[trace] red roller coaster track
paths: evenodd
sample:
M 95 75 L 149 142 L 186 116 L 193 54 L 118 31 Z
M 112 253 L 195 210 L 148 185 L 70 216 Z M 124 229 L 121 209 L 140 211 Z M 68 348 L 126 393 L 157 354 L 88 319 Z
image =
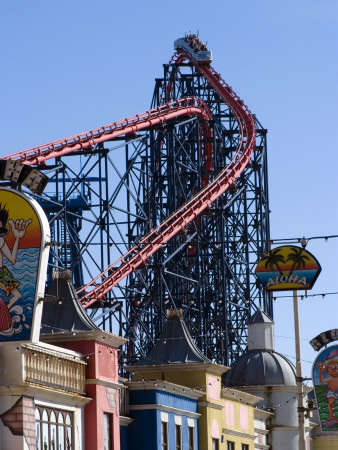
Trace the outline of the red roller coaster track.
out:
M 255 147 L 256 135 L 255 121 L 251 113 L 243 102 L 210 65 L 198 64 L 185 50 L 179 50 L 177 54 L 177 60 L 185 59 L 190 61 L 213 89 L 230 108 L 238 123 L 240 134 L 240 143 L 233 159 L 213 181 L 206 186 L 189 201 L 147 235 L 125 254 L 85 286 L 78 291 L 81 296 L 82 305 L 87 308 L 104 298 L 105 294 L 125 277 L 147 261 L 149 257 L 194 219 L 231 186 L 242 172 L 250 160 L 251 155 Z M 198 116 L 207 121 L 213 118 L 208 108 L 201 99 L 190 97 L 178 100 L 148 111 L 97 129 L 5 156 L 3 159 L 11 159 L 20 161 L 28 165 L 42 164 L 50 159 L 77 151 L 120 136 L 147 129 L 171 120 L 184 116 Z M 211 130 L 204 126 L 204 133 L 207 137 L 211 137 Z M 211 154 L 206 150 L 205 155 Z

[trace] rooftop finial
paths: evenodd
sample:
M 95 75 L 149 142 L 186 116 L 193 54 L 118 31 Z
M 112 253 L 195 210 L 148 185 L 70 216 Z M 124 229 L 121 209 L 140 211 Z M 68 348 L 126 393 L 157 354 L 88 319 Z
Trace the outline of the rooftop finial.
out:
M 181 309 L 168 309 L 167 312 L 167 319 L 170 320 L 182 320 L 183 318 L 183 310 Z

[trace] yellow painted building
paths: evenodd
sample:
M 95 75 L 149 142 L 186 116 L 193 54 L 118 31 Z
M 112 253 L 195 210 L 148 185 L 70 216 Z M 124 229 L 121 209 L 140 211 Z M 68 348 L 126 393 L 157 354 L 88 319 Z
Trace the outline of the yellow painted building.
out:
M 199 424 L 199 450 L 253 450 L 257 448 L 270 448 L 266 445 L 255 447 L 257 429 L 255 433 L 255 404 L 262 399 L 251 394 L 228 388 L 222 388 L 221 377 L 230 368 L 213 363 L 204 356 L 194 344 L 181 317 L 176 312 L 168 317 L 168 321 L 161 336 L 148 356 L 127 369 L 133 373 L 133 381 L 149 379 L 169 382 L 203 392 L 203 396 L 198 400 Z M 268 433 L 264 426 L 263 432 Z

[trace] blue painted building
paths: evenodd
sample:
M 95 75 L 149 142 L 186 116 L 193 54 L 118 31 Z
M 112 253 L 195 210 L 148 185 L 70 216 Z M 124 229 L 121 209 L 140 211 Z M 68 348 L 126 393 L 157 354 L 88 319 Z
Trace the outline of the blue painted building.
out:
M 126 382 L 129 398 L 128 406 L 130 422 L 126 428 L 122 426 L 122 435 L 124 435 L 122 450 L 136 449 L 141 450 L 198 450 L 198 419 L 200 415 L 197 411 L 197 401 L 204 393 L 185 387 L 164 381 L 154 380 Z

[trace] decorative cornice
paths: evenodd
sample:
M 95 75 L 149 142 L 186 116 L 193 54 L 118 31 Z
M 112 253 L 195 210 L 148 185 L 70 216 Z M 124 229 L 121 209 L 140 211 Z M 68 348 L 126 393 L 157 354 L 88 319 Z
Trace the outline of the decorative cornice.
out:
M 252 394 L 248 393 L 247 392 L 229 388 L 223 388 L 222 391 L 222 397 L 230 400 L 234 400 L 238 401 L 243 402 L 243 401 L 251 405 L 255 405 L 257 403 L 262 400 L 262 398 Z
M 322 436 L 324 435 L 317 436 L 319 435 L 313 436 L 313 440 L 316 441 L 330 441 L 336 443 L 337 443 L 338 437 L 338 433 L 336 432 L 332 432 L 328 431 L 328 433 L 333 433 L 328 435 Z M 327 433 L 327 431 L 324 432 Z M 334 448 L 333 446 L 332 448 Z
M 102 342 L 115 348 L 119 347 L 127 342 L 127 339 L 121 337 L 105 331 L 101 330 L 94 330 L 90 331 L 77 331 L 75 334 L 71 333 L 59 333 L 47 334 L 41 335 L 41 339 L 45 342 L 85 341 L 95 340 L 94 341 Z
M 254 429 L 255 433 L 259 433 L 262 434 L 267 435 L 271 432 L 267 429 L 257 428 L 255 427 Z
M 242 432 L 227 428 L 222 428 L 222 433 L 229 435 L 251 439 L 255 440 L 256 439 L 256 435 L 254 434 Z
M 189 411 L 183 410 L 177 408 L 171 407 L 165 405 L 157 404 L 145 404 L 141 405 L 129 405 L 129 410 L 158 410 L 172 413 L 182 415 L 189 417 L 198 419 L 201 415 L 201 414 Z
M 274 413 L 264 410 L 258 408 L 254 408 L 254 417 L 257 418 L 267 419 L 268 418 L 274 416 Z
M 297 386 L 275 385 L 269 386 L 261 385 L 258 385 L 254 386 L 242 386 L 237 388 L 239 391 L 248 393 L 253 392 L 257 393 L 258 391 L 263 394 L 267 393 L 276 392 L 286 392 L 290 393 L 297 392 Z M 309 388 L 308 392 L 309 392 L 314 389 L 313 388 Z M 252 395 L 256 395 L 258 394 L 254 394 Z M 304 388 L 306 387 L 305 385 Z
M 86 397 L 79 394 L 75 394 L 66 392 L 62 390 L 46 388 L 40 385 L 28 383 L 24 385 L 6 386 L 0 386 L 0 397 L 7 396 L 20 396 L 24 395 L 33 397 L 41 400 L 54 402 L 63 403 L 73 406 L 84 406 L 92 400 L 90 397 Z
M 86 385 L 99 385 L 112 388 L 121 390 L 123 387 L 123 385 L 112 381 L 101 379 L 86 379 L 85 382 Z
M 224 405 L 218 404 L 211 402 L 205 401 L 203 402 L 198 402 L 198 406 L 201 407 L 207 407 L 215 409 L 220 410 L 224 409 Z
M 297 393 L 297 386 L 279 385 L 272 385 L 268 386 L 262 385 L 259 385 L 255 386 L 242 386 L 237 388 L 239 391 L 244 392 L 256 392 L 261 391 L 262 394 L 266 393 L 270 394 L 272 392 L 284 392 L 293 393 L 293 392 Z M 303 385 L 303 389 L 304 393 L 308 393 L 312 391 L 314 387 Z M 258 394 L 253 394 L 256 395 Z
M 124 366 L 125 370 L 129 372 L 140 373 L 159 372 L 163 372 L 168 371 L 168 372 L 177 371 L 183 372 L 184 371 L 202 371 L 207 373 L 220 375 L 231 369 L 225 366 L 220 365 L 213 363 L 181 363 L 175 364 L 170 364 L 149 365 L 139 366 Z
M 255 450 L 267 450 L 271 448 L 271 446 L 266 444 L 261 444 L 255 443 Z
M 51 356 L 61 357 L 65 359 L 69 359 L 77 362 L 85 364 L 82 360 L 83 355 L 76 351 L 67 349 L 53 345 L 43 342 L 39 342 L 35 343 L 29 343 L 21 344 L 22 349 L 28 349 L 34 351 L 40 352 L 45 354 Z M 20 344 L 16 346 L 20 348 Z
M 129 390 L 133 391 L 142 390 L 160 390 L 160 391 L 173 393 L 177 395 L 184 396 L 193 399 L 198 399 L 204 396 L 205 393 L 197 390 L 165 381 L 153 380 L 146 380 L 144 381 L 129 381 L 125 382 L 125 384 Z
M 135 419 L 133 419 L 129 417 L 123 416 L 119 416 L 120 427 L 121 426 L 127 426 L 132 423 Z

